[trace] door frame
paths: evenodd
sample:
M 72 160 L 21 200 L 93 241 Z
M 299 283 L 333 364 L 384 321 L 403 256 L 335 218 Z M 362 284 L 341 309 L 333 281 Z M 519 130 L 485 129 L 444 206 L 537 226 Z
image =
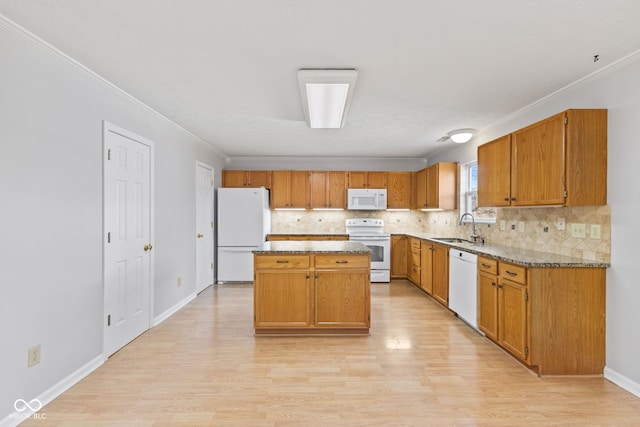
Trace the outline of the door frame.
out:
M 155 149 L 154 142 L 105 120 L 102 120 L 102 149 L 103 153 L 102 170 L 102 233 L 103 237 L 102 258 L 102 282 L 103 292 L 102 297 L 103 301 L 102 324 L 102 352 L 105 360 L 109 357 L 105 353 L 105 341 L 107 324 L 106 317 L 106 267 L 107 233 L 105 220 L 106 206 L 106 163 L 108 160 L 108 153 L 106 145 L 106 136 L 108 132 L 114 133 L 131 140 L 149 147 L 149 228 L 149 241 L 153 245 L 155 241 L 155 199 L 154 195 L 155 189 Z M 152 326 L 154 317 L 154 264 L 155 254 L 152 249 L 149 254 L 149 330 Z
M 211 238 L 212 246 L 212 269 L 212 282 L 208 287 L 216 283 L 215 276 L 216 252 L 215 237 L 216 235 L 215 230 L 216 222 L 215 214 L 216 210 L 215 208 L 216 204 L 215 197 L 215 176 L 214 174 L 215 170 L 213 166 L 197 160 L 195 162 L 195 194 L 196 198 L 195 203 L 195 231 L 194 235 L 198 233 L 198 222 L 197 224 L 198 213 L 197 209 L 198 203 L 198 167 L 202 167 L 206 169 L 210 170 L 211 186 L 211 220 L 215 226 L 211 227 L 212 239 Z M 197 245 L 197 239 L 196 242 L 196 252 L 195 279 L 196 277 L 195 290 L 196 294 L 197 294 L 207 288 L 200 290 L 198 288 L 198 268 Z

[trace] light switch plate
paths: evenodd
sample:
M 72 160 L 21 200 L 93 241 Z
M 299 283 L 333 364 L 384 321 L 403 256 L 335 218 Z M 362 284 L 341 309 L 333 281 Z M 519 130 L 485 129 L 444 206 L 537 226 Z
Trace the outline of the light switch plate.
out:
M 500 223 L 500 229 L 501 231 L 505 231 L 506 227 L 506 222 L 505 220 L 501 220 Z
M 590 228 L 590 235 L 591 239 L 600 239 L 601 237 L 601 228 L 599 224 L 592 224 Z
M 577 238 L 586 238 L 586 225 L 584 224 L 576 223 L 572 223 L 571 226 L 571 236 Z
M 525 223 L 523 221 L 519 221 L 518 224 L 518 231 L 522 233 L 523 232 L 525 231 Z

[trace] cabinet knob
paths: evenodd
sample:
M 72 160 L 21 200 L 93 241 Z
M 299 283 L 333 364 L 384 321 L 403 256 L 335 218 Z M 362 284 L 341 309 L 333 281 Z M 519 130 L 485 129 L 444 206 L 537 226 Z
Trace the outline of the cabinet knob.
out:
M 497 285 L 495 281 L 492 281 L 491 284 L 492 286 L 496 286 Z
M 509 197 L 505 197 L 504 200 L 505 201 L 509 201 L 510 200 Z
M 512 196 L 511 201 L 516 201 L 516 199 L 517 198 L 513 197 Z

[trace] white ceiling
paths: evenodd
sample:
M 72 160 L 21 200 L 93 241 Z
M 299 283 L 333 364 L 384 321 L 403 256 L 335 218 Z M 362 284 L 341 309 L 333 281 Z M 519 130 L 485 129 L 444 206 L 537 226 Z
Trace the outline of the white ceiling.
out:
M 0 12 L 229 156 L 313 156 L 424 157 L 452 142 L 436 142 L 450 130 L 464 127 L 483 128 L 549 94 L 640 49 L 640 0 L 262 0 L 0 0 Z M 310 129 L 306 126 L 300 102 L 296 71 L 300 68 L 357 67 L 360 76 L 344 129 Z

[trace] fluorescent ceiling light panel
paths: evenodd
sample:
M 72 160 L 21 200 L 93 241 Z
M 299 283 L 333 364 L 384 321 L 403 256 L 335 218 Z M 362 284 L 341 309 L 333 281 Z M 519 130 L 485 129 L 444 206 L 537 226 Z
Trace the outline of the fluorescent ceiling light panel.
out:
M 357 78 L 357 70 L 353 69 L 300 69 L 298 73 L 299 86 L 305 119 L 310 128 L 340 128 L 344 126 L 346 116 Z

